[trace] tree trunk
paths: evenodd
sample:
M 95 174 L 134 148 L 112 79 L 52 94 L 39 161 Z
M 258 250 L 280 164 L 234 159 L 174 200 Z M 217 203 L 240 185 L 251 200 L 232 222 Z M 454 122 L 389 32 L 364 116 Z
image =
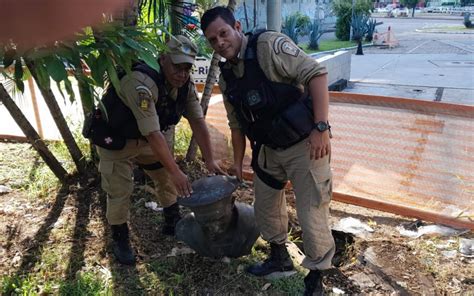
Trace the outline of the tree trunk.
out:
M 34 149 L 36 150 L 48 166 L 57 178 L 64 184 L 67 179 L 67 171 L 63 168 L 59 162 L 50 151 L 38 134 L 9 95 L 1 83 L 0 84 L 0 100 L 5 106 L 15 121 L 21 129 Z
M 415 14 L 415 10 L 416 6 L 415 5 L 412 9 L 412 18 L 414 18 Z
M 203 111 L 204 117 L 206 116 L 209 103 L 211 97 L 214 84 L 217 77 L 218 63 L 220 60 L 220 56 L 214 52 L 212 58 L 205 86 L 201 100 L 201 106 Z M 197 144 L 193 135 L 190 142 L 186 156 L 186 161 L 191 161 L 195 159 L 197 150 Z M 229 0 L 227 8 L 234 12 L 236 5 L 236 0 Z
M 216 53 L 214 53 L 211 62 L 208 75 L 207 77 L 205 86 L 201 100 L 201 106 L 203 111 L 204 117 L 206 116 L 210 99 L 212 95 L 213 86 L 217 77 L 218 63 L 220 60 L 220 56 Z M 197 143 L 193 134 L 187 151 L 186 158 L 187 161 L 191 161 L 195 159 L 197 150 Z
M 356 42 L 358 42 L 358 45 L 356 55 L 363 55 L 362 40 L 363 39 L 360 39 Z
M 62 113 L 55 97 L 50 88 L 45 89 L 37 82 L 39 81 L 35 66 L 33 61 L 25 59 L 26 64 L 33 77 L 37 83 L 45 101 L 55 122 L 58 129 L 70 154 L 77 168 L 78 172 L 83 173 L 86 171 L 86 161 L 73 136 Z

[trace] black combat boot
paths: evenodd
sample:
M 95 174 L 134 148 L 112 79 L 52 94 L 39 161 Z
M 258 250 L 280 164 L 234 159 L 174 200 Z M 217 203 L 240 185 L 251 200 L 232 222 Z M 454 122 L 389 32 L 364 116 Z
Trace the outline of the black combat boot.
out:
M 286 248 L 285 244 L 279 244 L 271 243 L 271 253 L 270 257 L 263 262 L 251 266 L 247 268 L 247 272 L 248 272 L 256 276 L 265 276 L 275 272 L 281 272 L 290 271 L 294 269 L 293 263 Z
M 162 234 L 167 235 L 171 235 L 172 237 L 175 233 L 175 227 L 177 223 L 181 218 L 180 212 L 179 211 L 179 207 L 178 203 L 176 203 L 168 207 L 163 208 L 164 220 L 164 224 L 162 228 Z
M 324 291 L 322 281 L 323 276 L 322 275 L 321 271 L 317 270 L 310 270 L 310 271 L 306 277 L 304 278 L 305 288 L 304 296 L 320 296 L 324 295 Z
M 125 223 L 118 225 L 111 225 L 112 233 L 112 237 L 114 242 L 113 251 L 116 258 L 121 264 L 130 265 L 135 264 L 135 259 L 132 248 L 131 248 L 129 240 L 129 232 L 128 228 L 127 223 Z

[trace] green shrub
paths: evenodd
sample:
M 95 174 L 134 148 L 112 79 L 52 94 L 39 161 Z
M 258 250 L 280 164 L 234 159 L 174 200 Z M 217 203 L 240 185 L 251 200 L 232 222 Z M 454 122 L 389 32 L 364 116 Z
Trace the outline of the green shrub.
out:
M 351 19 L 352 11 L 352 0 L 335 0 L 333 3 L 333 8 L 335 13 L 337 17 L 336 26 L 336 37 L 340 40 L 349 40 L 350 36 Z M 354 10 L 354 14 L 361 15 L 369 15 L 372 8 L 372 2 L 369 0 L 355 0 Z
M 311 25 L 311 21 L 309 17 L 297 11 L 296 13 L 286 16 L 283 22 L 282 33 L 283 33 L 292 39 L 295 44 L 298 44 L 298 39 L 299 37 L 307 34 L 310 29 Z
M 311 25 L 311 21 L 310 17 L 306 15 L 299 12 L 296 12 L 295 14 L 297 21 L 296 26 L 302 30 L 310 26 Z
M 336 30 L 335 34 L 337 39 L 344 41 L 348 41 L 350 37 L 350 31 L 351 13 L 339 16 L 338 17 L 336 23 Z

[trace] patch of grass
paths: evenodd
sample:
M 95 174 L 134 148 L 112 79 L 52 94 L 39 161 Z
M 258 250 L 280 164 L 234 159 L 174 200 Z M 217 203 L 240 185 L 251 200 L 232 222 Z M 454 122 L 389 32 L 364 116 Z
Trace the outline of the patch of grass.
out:
M 1 280 L 1 284 L 0 295 L 49 295 L 51 294 L 73 296 L 96 295 L 112 295 L 112 293 L 110 277 L 101 275 L 92 271 L 87 271 L 78 273 L 75 280 L 71 281 L 66 281 L 45 275 L 40 272 L 26 276 L 4 276 Z
M 60 285 L 59 291 L 60 295 L 74 296 L 95 295 L 112 295 L 112 291 L 108 279 L 104 279 L 100 278 L 97 274 L 90 272 L 85 272 L 78 274 L 74 282 L 65 282 Z
M 460 26 L 442 26 L 430 27 L 422 28 L 421 31 L 447 31 L 451 32 L 456 31 L 463 31 L 470 32 L 474 31 L 472 28 L 467 28 L 464 26 L 458 25 Z
M 60 182 L 54 175 L 47 165 L 41 162 L 36 168 L 31 168 L 31 163 L 29 169 L 31 169 L 29 177 L 29 182 L 23 184 L 22 188 L 27 194 L 28 198 L 41 198 L 46 197 L 50 195 L 49 193 L 60 187 Z
M 308 49 L 308 46 L 306 45 L 303 46 L 304 51 L 309 54 L 324 51 L 332 50 L 350 47 L 355 46 L 358 44 L 356 42 L 346 41 L 341 41 L 336 39 L 334 40 L 329 40 L 321 41 L 319 45 L 319 50 L 314 50 Z
M 25 180 L 21 188 L 24 189 L 28 196 L 33 198 L 48 196 L 51 191 L 60 187 L 60 183 L 46 164 L 42 160 L 38 155 L 37 157 L 38 161 L 32 164 L 31 162 L 24 163 L 23 172 L 29 172 L 29 174 L 22 177 L 29 179 Z M 66 146 L 63 141 L 51 141 L 46 143 L 48 147 L 68 173 L 72 173 L 77 169 Z M 90 159 L 89 141 L 81 135 L 80 127 L 76 125 L 72 127 L 71 133 L 72 132 L 78 146 L 86 159 Z M 33 149 L 32 153 L 36 153 Z
M 178 286 L 182 285 L 185 279 L 183 274 L 175 271 L 180 270 L 179 262 L 180 260 L 176 258 L 169 258 L 165 260 L 155 261 L 150 264 L 150 270 L 157 274 L 160 280 L 160 287 L 162 292 L 169 291 L 167 292 L 174 291 Z
M 192 135 L 192 131 L 190 126 L 187 120 L 182 120 L 176 125 L 175 134 L 175 144 L 174 142 L 175 155 L 186 155 Z
M 38 287 L 37 282 L 33 279 L 29 277 L 11 276 L 6 276 L 2 278 L 1 285 L 1 295 L 35 295 L 38 291 Z
M 287 295 L 303 295 L 304 291 L 304 289 L 303 276 L 298 273 L 294 275 L 289 277 L 282 278 L 277 280 L 273 280 L 271 281 L 272 287 L 278 291 Z

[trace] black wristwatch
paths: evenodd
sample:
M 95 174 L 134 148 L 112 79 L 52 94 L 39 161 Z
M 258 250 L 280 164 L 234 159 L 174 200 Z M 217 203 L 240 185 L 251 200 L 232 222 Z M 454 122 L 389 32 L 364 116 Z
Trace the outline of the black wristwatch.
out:
M 329 122 L 320 121 L 316 123 L 314 123 L 313 128 L 314 129 L 318 130 L 319 132 L 323 132 L 327 130 L 330 130 L 331 126 L 330 128 Z
M 329 131 L 330 138 L 332 138 L 331 129 L 331 125 L 330 127 L 328 120 L 327 122 L 321 121 L 318 122 L 313 124 L 313 129 L 315 129 L 320 132 L 323 132 L 327 130 Z

